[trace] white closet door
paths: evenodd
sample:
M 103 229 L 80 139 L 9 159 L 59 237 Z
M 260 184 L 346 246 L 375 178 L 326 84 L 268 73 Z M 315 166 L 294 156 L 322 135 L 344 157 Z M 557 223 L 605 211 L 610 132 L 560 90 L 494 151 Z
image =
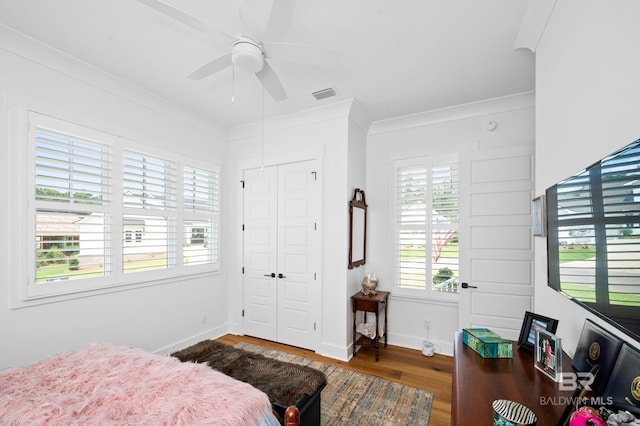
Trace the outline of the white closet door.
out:
M 320 290 L 317 278 L 320 241 L 317 225 L 319 214 L 319 187 L 314 170 L 314 161 L 301 162 L 245 171 L 244 244 L 244 311 L 244 334 L 310 349 L 316 349 L 319 332 L 317 326 L 320 309 Z
M 316 214 L 313 201 L 317 198 L 316 183 L 311 162 L 303 162 L 278 166 L 278 331 L 278 341 L 284 343 L 306 348 L 316 348 L 316 322 L 317 308 L 320 295 L 319 286 L 314 279 L 314 273 L 317 269 L 314 259 L 317 234 L 314 218 Z
M 531 311 L 533 288 L 533 261 L 531 204 L 533 185 L 533 146 L 520 146 L 492 151 L 476 152 L 463 155 L 461 166 L 460 240 L 461 244 L 461 281 L 470 287 L 460 289 L 459 318 L 459 328 L 474 327 L 488 327 L 503 337 L 517 340 L 526 309 Z
M 263 170 L 257 169 L 246 170 L 244 174 L 244 229 L 243 233 L 244 245 L 244 334 L 275 341 L 277 337 L 277 280 L 274 278 L 277 270 L 277 193 L 278 189 L 277 178 L 277 167 L 268 167 Z

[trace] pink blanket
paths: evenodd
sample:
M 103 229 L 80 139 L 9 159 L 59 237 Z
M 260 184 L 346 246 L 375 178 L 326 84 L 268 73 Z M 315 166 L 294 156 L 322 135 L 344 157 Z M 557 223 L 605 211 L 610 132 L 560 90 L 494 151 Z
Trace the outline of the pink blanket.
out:
M 37 424 L 63 425 L 105 424 L 165 425 L 170 424 L 193 425 L 211 424 L 222 425 L 246 425 L 255 424 L 272 410 L 267 395 L 249 385 L 218 372 L 205 365 L 180 362 L 177 358 L 156 355 L 139 350 L 118 346 L 96 345 L 74 352 L 55 356 L 28 367 L 0 372 L 0 424 L 32 425 Z

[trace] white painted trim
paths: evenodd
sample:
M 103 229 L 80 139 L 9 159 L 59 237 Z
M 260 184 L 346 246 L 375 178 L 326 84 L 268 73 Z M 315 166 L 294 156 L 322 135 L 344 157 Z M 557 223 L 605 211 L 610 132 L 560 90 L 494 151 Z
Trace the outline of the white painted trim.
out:
M 388 343 L 395 346 L 398 346 L 421 351 L 422 349 L 424 339 L 411 336 L 393 334 L 389 334 L 389 338 Z M 454 342 L 454 337 L 452 336 L 450 341 L 436 341 L 432 339 L 429 340 L 434 346 L 436 353 L 448 356 L 453 356 Z M 384 347 L 379 350 L 383 353 Z
M 348 118 L 355 100 L 351 98 L 346 100 L 281 116 L 261 121 L 232 128 L 229 131 L 229 141 L 233 141 L 246 138 L 258 136 L 263 132 L 267 134 L 285 130 L 290 130 L 297 127 L 307 126 L 310 124 L 323 122 L 339 118 Z
M 169 355 L 172 353 L 188 347 L 207 339 L 215 340 L 228 333 L 227 326 L 223 324 L 223 326 L 216 327 L 197 334 L 152 351 L 153 353 L 163 355 Z
M 529 0 L 528 6 L 523 19 L 518 36 L 514 45 L 514 49 L 523 48 L 527 48 L 534 54 L 543 35 L 554 8 L 557 0 Z
M 227 128 L 211 121 L 211 120 L 153 93 L 63 53 L 41 42 L 35 40 L 5 25 L 0 24 L 0 49 L 26 60 L 87 85 L 95 89 L 132 103 L 152 110 L 172 121 L 178 122 L 203 131 L 212 133 L 223 140 L 227 140 L 229 136 Z
M 321 343 L 316 351 L 316 354 L 330 358 L 342 361 L 347 362 L 351 359 L 352 355 L 352 344 L 346 347 L 334 345 L 323 343 Z
M 531 108 L 535 107 L 535 97 L 533 91 L 516 94 L 458 105 L 394 118 L 373 122 L 369 129 L 368 136 L 426 126 L 441 123 L 505 112 Z

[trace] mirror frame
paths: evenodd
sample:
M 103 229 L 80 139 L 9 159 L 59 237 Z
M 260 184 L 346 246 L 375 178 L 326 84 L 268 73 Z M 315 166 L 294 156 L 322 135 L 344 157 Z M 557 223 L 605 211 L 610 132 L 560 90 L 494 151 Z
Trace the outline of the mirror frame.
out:
M 349 203 L 350 229 L 350 242 L 349 247 L 348 270 L 366 264 L 366 245 L 367 223 L 367 207 L 364 190 L 356 188 L 352 199 Z M 363 210 L 363 225 L 357 224 L 358 227 L 362 225 L 362 241 L 354 241 L 354 208 Z M 362 246 L 362 259 L 353 259 L 354 248 L 358 248 Z

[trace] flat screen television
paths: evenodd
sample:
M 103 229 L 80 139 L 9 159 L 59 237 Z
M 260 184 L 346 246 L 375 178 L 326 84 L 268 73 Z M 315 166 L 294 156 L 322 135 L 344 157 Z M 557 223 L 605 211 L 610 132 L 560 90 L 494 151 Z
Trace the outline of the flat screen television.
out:
M 640 341 L 640 143 L 639 139 L 547 189 L 545 196 L 547 235 L 548 286 L 552 288 L 636 339 Z

